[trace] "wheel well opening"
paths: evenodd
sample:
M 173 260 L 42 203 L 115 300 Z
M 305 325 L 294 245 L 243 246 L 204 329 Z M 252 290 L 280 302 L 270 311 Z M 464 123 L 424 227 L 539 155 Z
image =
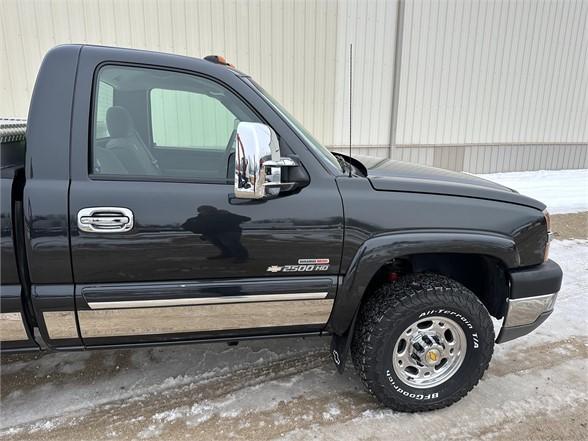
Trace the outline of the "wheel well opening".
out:
M 382 266 L 376 273 L 368 285 L 366 292 L 372 292 L 378 286 L 384 283 L 394 282 L 403 275 L 411 273 L 420 273 L 431 272 L 446 276 L 460 283 L 473 292 L 480 300 L 492 316 L 498 319 L 502 318 L 505 310 L 509 287 L 505 269 L 502 263 L 497 259 L 491 256 L 481 255 L 450 253 L 431 253 L 410 255 L 395 259 Z

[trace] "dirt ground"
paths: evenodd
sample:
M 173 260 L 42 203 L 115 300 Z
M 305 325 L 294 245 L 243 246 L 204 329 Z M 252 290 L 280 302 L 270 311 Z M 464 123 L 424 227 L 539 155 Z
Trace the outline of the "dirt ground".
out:
M 495 398 L 482 407 L 477 399 L 472 404 L 479 409 L 472 414 L 464 401 L 451 408 L 422 416 L 395 414 L 380 408 L 362 389 L 353 376 L 335 377 L 325 351 L 317 351 L 281 360 L 258 367 L 241 370 L 200 383 L 171 388 L 149 396 L 118 400 L 99 406 L 81 415 L 65 415 L 22 431 L 16 430 L 5 432 L 3 438 L 14 440 L 61 440 L 128 439 L 147 438 L 173 440 L 184 438 L 201 440 L 218 439 L 259 440 L 284 438 L 306 439 L 310 436 L 322 439 L 379 439 L 383 433 L 394 433 L 398 440 L 429 439 L 584 440 L 588 417 L 585 395 L 576 405 L 553 408 L 548 403 L 544 410 L 539 402 L 531 413 L 528 405 L 513 409 L 498 420 L 489 421 L 477 412 L 496 413 Z M 585 364 L 588 357 L 588 338 L 573 337 L 557 342 L 533 346 L 513 358 L 506 357 L 494 363 L 486 377 L 497 382 L 509 382 L 509 376 L 525 383 L 526 377 L 545 370 L 559 371 L 564 378 L 545 378 L 557 389 L 560 383 L 572 373 L 565 364 Z M 278 401 L 277 406 L 261 410 L 232 411 L 210 415 L 194 407 L 195 402 L 225 401 L 235 392 L 250 389 L 243 398 L 255 398 L 255 390 L 272 383 L 287 384 L 301 376 L 316 376 L 322 379 L 316 383 L 335 394 L 336 398 L 309 389 L 309 396 L 302 394 L 291 399 Z M 455 431 L 456 418 L 472 419 L 477 413 L 479 425 L 469 423 L 469 430 Z M 407 425 L 420 428 L 424 431 L 415 438 L 414 433 L 402 433 L 405 418 Z M 539 388 L 536 380 L 523 389 L 528 395 L 524 400 L 533 400 L 533 392 Z M 52 378 L 44 380 L 61 383 L 73 387 L 67 378 Z M 89 377 L 108 374 L 103 371 L 99 375 L 89 363 Z M 434 423 L 436 433 L 428 433 L 430 423 Z M 348 431 L 341 428 L 352 424 Z M 573 379 L 582 382 L 577 374 Z
M 551 227 L 554 234 L 554 238 L 562 240 L 567 239 L 588 239 L 588 212 L 581 212 L 579 213 L 575 213 L 559 214 L 551 216 Z
M 132 439 L 263 440 L 279 439 L 296 440 L 451 440 L 585 440 L 588 427 L 588 332 L 585 325 L 588 312 L 588 244 L 586 226 L 588 212 L 553 216 L 554 229 L 559 235 L 552 244 L 551 255 L 564 269 L 564 284 L 553 316 L 531 335 L 496 347 L 490 368 L 480 383 L 467 397 L 449 408 L 425 414 L 401 414 L 383 408 L 365 392 L 350 364 L 344 375 L 338 375 L 328 357 L 328 338 L 289 339 L 243 342 L 237 346 L 209 344 L 136 349 L 4 356 L 1 361 L 1 401 L 0 438 L 8 440 L 128 440 Z

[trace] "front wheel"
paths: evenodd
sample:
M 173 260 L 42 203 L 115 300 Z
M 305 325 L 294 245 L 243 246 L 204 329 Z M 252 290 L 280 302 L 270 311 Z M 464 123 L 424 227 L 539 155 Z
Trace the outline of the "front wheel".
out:
M 494 332 L 491 320 L 485 307 L 474 294 L 462 285 L 446 277 L 434 274 L 411 274 L 394 283 L 383 285 L 362 306 L 352 344 L 352 358 L 366 388 L 385 405 L 397 411 L 414 412 L 443 408 L 461 399 L 479 382 L 488 366 L 493 352 Z

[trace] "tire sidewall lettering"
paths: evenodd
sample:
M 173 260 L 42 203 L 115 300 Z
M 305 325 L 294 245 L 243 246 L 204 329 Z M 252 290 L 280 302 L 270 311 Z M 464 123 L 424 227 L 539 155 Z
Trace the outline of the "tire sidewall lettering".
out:
M 412 399 L 421 400 L 427 400 L 434 399 L 439 397 L 439 393 L 418 393 L 410 392 L 404 389 L 398 385 L 392 376 L 389 368 L 386 373 L 386 374 L 391 385 L 397 392 L 404 396 Z
M 468 338 L 468 350 L 471 342 L 471 349 L 479 349 L 479 338 L 478 334 L 475 330 L 474 326 L 468 318 L 462 313 L 449 308 L 437 308 L 435 309 L 430 309 L 421 313 L 418 318 L 419 319 L 425 318 L 428 316 L 440 315 L 444 315 L 448 317 L 453 319 L 457 322 L 465 325 L 465 328 L 462 327 Z M 472 342 L 469 341 L 470 333 Z
M 474 323 L 465 313 L 455 308 L 447 307 L 433 307 L 409 316 L 396 326 L 397 331 L 387 340 L 384 359 L 391 361 L 384 366 L 384 372 L 387 379 L 388 389 L 399 395 L 404 399 L 409 400 L 421 401 L 440 400 L 453 393 L 459 386 L 463 378 L 468 376 L 469 371 L 478 358 L 477 354 L 480 346 L 480 340 Z M 393 350 L 401 331 L 413 323 L 429 316 L 442 316 L 451 319 L 461 327 L 465 333 L 467 344 L 466 357 L 457 372 L 443 383 L 433 388 L 425 389 L 419 389 L 409 386 L 397 377 L 391 364 Z

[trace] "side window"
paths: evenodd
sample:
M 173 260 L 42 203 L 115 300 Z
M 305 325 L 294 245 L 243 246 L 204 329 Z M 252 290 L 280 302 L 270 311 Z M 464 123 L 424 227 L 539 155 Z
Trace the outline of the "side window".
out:
M 200 93 L 160 89 L 152 89 L 150 94 L 151 108 L 151 122 L 154 145 L 161 148 L 185 148 L 196 149 L 225 150 L 239 119 L 217 99 Z
M 106 124 L 106 113 L 109 107 L 113 106 L 113 87 L 105 82 L 101 81 L 98 84 L 96 114 L 95 137 L 99 139 L 107 137 L 108 135 Z
M 91 172 L 95 175 L 175 178 L 220 181 L 227 182 L 232 180 L 234 164 L 234 141 L 237 124 L 242 121 L 260 122 L 257 116 L 233 93 L 214 81 L 194 75 L 156 69 L 114 66 L 106 66 L 99 71 L 94 96 L 92 155 Z

